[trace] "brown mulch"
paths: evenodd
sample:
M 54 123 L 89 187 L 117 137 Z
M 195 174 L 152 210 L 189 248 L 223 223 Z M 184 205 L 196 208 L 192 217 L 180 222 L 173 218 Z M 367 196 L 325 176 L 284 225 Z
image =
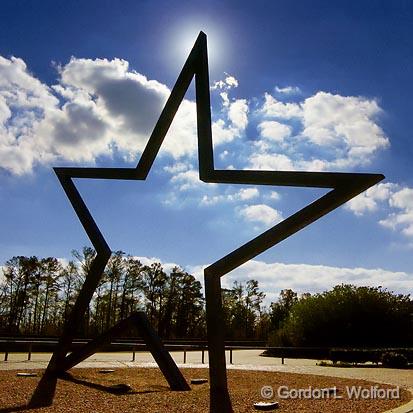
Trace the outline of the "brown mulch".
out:
M 108 374 L 101 374 L 98 369 L 74 369 L 70 371 L 71 378 L 58 379 L 53 406 L 28 410 L 26 406 L 38 382 L 40 377 L 16 377 L 16 371 L 0 371 L 0 413 L 21 411 L 34 412 L 113 413 L 137 412 L 142 413 L 190 413 L 209 412 L 209 384 L 193 385 L 191 392 L 177 392 L 170 391 L 167 383 L 157 368 L 124 368 Z M 228 370 L 228 380 L 234 412 L 254 412 L 253 402 L 267 401 L 260 396 L 261 386 L 272 386 L 275 392 L 273 400 L 278 400 L 280 405 L 278 412 L 289 413 L 307 412 L 318 413 L 380 413 L 406 403 L 410 400 L 412 394 L 400 388 L 400 399 L 395 400 L 381 399 L 356 399 L 347 397 L 346 386 L 361 386 L 368 389 L 376 384 L 367 381 L 290 373 Z M 322 388 L 337 387 L 342 399 L 280 399 L 276 394 L 279 386 L 287 386 L 291 389 Z M 125 382 L 134 389 L 127 394 L 121 395 L 110 394 L 107 390 L 108 386 Z M 189 383 L 191 378 L 208 378 L 208 369 L 181 369 Z M 380 389 L 394 388 L 388 385 L 379 384 Z

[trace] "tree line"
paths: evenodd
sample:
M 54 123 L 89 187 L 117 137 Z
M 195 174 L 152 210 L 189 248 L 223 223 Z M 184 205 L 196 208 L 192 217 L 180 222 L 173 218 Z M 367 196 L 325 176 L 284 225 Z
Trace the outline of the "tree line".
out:
M 142 264 L 137 258 L 127 255 L 121 251 L 115 251 L 111 257 L 80 326 L 76 326 L 78 337 L 95 337 L 136 311 L 145 311 L 151 324 L 162 338 L 206 338 L 205 303 L 201 283 L 192 275 L 177 266 L 167 273 L 160 263 L 156 262 L 149 265 Z M 71 309 L 84 282 L 96 253 L 93 248 L 85 247 L 80 251 L 72 250 L 72 260 L 65 262 L 54 257 L 40 258 L 36 257 L 16 256 L 8 260 L 3 267 L 3 278 L 0 282 L 0 335 L 17 335 L 56 336 L 60 334 Z M 265 339 L 268 331 L 269 318 L 261 306 L 265 295 L 259 289 L 257 280 L 249 280 L 245 284 L 236 282 L 232 288 L 223 290 L 224 311 L 228 337 L 233 338 Z M 129 336 L 138 335 L 139 331 L 130 331 Z
M 259 288 L 258 281 L 250 279 L 245 282 L 235 281 L 231 287 L 222 289 L 223 315 L 227 340 L 252 339 L 267 340 L 271 346 L 329 346 L 354 347 L 413 346 L 413 301 L 409 295 L 398 295 L 379 287 L 359 287 L 344 284 L 319 294 L 306 293 L 299 295 L 291 289 L 282 290 L 278 299 L 268 307 L 264 306 L 265 295 Z M 136 311 L 145 311 L 152 326 L 162 338 L 206 339 L 205 301 L 201 283 L 192 275 L 177 266 L 167 272 L 159 262 L 146 265 L 120 250 L 112 254 L 80 326 L 75 326 L 77 337 L 95 337 Z M 0 335 L 17 335 L 56 336 L 60 334 L 96 254 L 92 248 L 85 247 L 80 251 L 72 250 L 72 260 L 65 262 L 54 257 L 40 258 L 36 257 L 16 256 L 8 260 L 3 267 L 3 277 L 0 276 Z M 129 331 L 124 335 L 139 336 L 139 331 Z

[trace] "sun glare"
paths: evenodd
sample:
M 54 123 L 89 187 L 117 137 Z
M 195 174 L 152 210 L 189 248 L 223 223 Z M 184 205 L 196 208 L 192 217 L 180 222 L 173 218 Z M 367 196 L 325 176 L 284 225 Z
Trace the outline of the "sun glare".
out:
M 173 34 L 169 36 L 168 43 L 168 49 L 174 63 L 175 64 L 182 64 L 189 54 L 200 31 L 202 31 L 207 34 L 209 62 L 211 66 L 215 68 L 222 65 L 224 59 L 225 49 L 225 37 L 221 33 L 214 25 L 201 23 L 191 22 L 190 26 L 187 24 L 176 28 L 173 30 Z

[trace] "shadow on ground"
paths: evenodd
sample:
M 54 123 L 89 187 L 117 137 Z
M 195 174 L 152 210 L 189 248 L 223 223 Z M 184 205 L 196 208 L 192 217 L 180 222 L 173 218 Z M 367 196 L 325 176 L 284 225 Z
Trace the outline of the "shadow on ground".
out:
M 153 389 L 149 389 L 138 391 L 131 389 L 128 385 L 122 384 L 109 386 L 82 379 L 74 377 L 71 373 L 66 372 L 61 374 L 57 377 L 44 374 L 40 380 L 41 386 L 38 386 L 34 392 L 29 403 L 22 405 L 0 408 L 0 413 L 7 413 L 24 411 L 28 411 L 44 407 L 48 407 L 52 406 L 56 390 L 57 380 L 59 379 L 107 393 L 115 395 L 130 395 L 156 393 L 171 391 L 167 386 L 158 386 Z M 41 392 L 35 391 L 41 387 Z

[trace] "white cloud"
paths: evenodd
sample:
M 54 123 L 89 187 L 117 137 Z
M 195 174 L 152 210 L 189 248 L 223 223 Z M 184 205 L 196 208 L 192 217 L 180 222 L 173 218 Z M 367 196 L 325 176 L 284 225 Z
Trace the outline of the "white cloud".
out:
M 221 145 L 225 143 L 230 143 L 235 139 L 241 137 L 244 131 L 243 124 L 247 125 L 246 124 L 247 114 L 240 111 L 233 114 L 234 117 L 238 116 L 239 123 L 237 124 L 230 123 L 228 126 L 224 119 L 219 119 L 213 122 L 212 123 L 212 132 L 214 147 Z
M 160 259 L 156 257 L 152 257 L 134 256 L 133 258 L 138 260 L 144 265 L 149 266 L 155 263 L 159 263 L 161 264 L 164 271 L 168 274 L 171 272 L 174 267 L 178 267 L 182 269 L 184 269 L 179 265 L 173 262 L 164 262 Z
M 85 100 L 94 110 L 96 117 L 105 120 L 107 145 L 112 142 L 131 159 L 136 159 L 138 154 L 142 151 L 157 120 L 170 91 L 166 86 L 155 80 L 150 80 L 145 76 L 129 69 L 128 61 L 117 59 L 110 60 L 104 59 L 73 59 L 61 69 L 61 80 L 58 88 L 68 99 L 72 93 L 79 98 L 71 98 L 71 104 L 82 104 Z M 175 159 L 194 154 L 197 148 L 196 133 L 196 114 L 195 103 L 184 99 L 177 112 L 160 152 L 172 155 Z M 105 139 L 104 134 L 100 132 L 101 140 Z M 111 150 L 107 146 L 107 153 Z
M 22 174 L 30 170 L 37 159 L 49 159 L 50 155 L 45 148 L 42 139 L 36 136 L 35 132 L 43 118 L 50 112 L 54 111 L 58 104 L 58 100 L 52 94 L 50 89 L 29 73 L 23 60 L 13 57 L 7 59 L 0 56 L 0 166 L 15 174 Z
M 0 58 L 0 159 L 2 167 L 16 174 L 30 172 L 34 165 L 66 160 L 93 163 L 100 156 L 112 156 L 114 150 L 120 152 L 127 160 L 136 161 L 145 144 L 169 93 L 168 87 L 130 69 L 127 61 L 120 59 L 72 59 L 60 67 L 58 83 L 51 88 L 42 83 L 29 72 L 23 60 Z M 230 99 L 229 90 L 238 86 L 238 80 L 227 73 L 225 79 L 215 84 L 211 89 L 217 89 L 222 98 L 221 107 L 214 113 L 213 132 L 214 145 L 228 145 L 236 139 L 245 138 L 246 127 L 253 121 L 257 125 L 264 140 L 253 145 L 254 151 L 249 157 L 247 166 L 257 169 L 304 170 L 346 169 L 369 162 L 375 152 L 388 146 L 388 140 L 375 120 L 382 113 L 376 101 L 358 97 L 347 97 L 320 92 L 300 102 L 282 102 L 267 93 L 261 106 L 251 111 L 248 99 Z M 160 151 L 178 160 L 192 157 L 197 151 L 195 102 L 184 98 Z M 293 88 L 279 88 L 277 92 L 287 95 Z M 273 150 L 282 142 L 282 154 Z M 308 156 L 310 145 L 312 155 Z
M 127 62 L 119 59 L 80 59 L 72 58 L 67 65 L 60 67 L 60 82 L 51 89 L 42 83 L 29 73 L 25 64 L 21 59 L 9 59 L 0 58 L 0 75 L 2 79 L 0 89 L 1 137 L 0 158 L 2 167 L 14 173 L 20 174 L 31 171 L 34 164 L 55 161 L 60 158 L 77 162 L 85 161 L 92 162 L 100 155 L 110 155 L 113 142 L 121 150 L 136 157 L 136 152 L 141 150 L 169 92 L 167 87 L 135 72 L 129 71 Z M 62 105 L 53 93 L 60 94 L 63 100 Z
M 311 170 L 315 171 L 351 169 L 356 166 L 367 165 L 378 151 L 389 147 L 389 140 L 377 123 L 377 118 L 381 115 L 382 110 L 374 99 L 368 99 L 361 97 L 335 95 L 327 92 L 319 92 L 300 102 L 281 102 L 269 94 L 265 94 L 263 103 L 257 113 L 264 118 L 258 125 L 261 135 L 265 140 L 257 143 L 255 147 L 258 151 L 250 155 L 250 165 L 262 169 L 270 169 L 272 165 L 278 165 L 282 163 L 284 170 Z M 280 147 L 270 143 L 271 138 L 275 143 L 282 143 L 283 153 L 279 153 Z
M 181 162 L 178 162 L 171 165 L 168 165 L 163 168 L 165 171 L 171 174 L 174 174 L 186 171 L 192 167 L 191 164 L 189 164 Z
M 202 183 L 199 178 L 199 172 L 191 169 L 186 171 L 180 172 L 171 178 L 171 182 L 178 185 L 181 191 L 185 191 L 189 189 L 198 187 L 198 186 L 202 185 Z
M 173 121 L 170 129 L 161 148 L 160 153 L 163 154 L 171 154 L 175 159 L 194 155 L 197 151 L 198 144 L 197 140 L 196 123 L 196 107 L 195 102 L 189 101 L 185 99 L 181 104 Z
M 226 84 L 230 87 L 238 87 L 238 81 L 234 76 L 228 75 L 225 80 Z
M 228 93 L 226 92 L 221 92 L 220 94 L 220 98 L 221 96 L 223 106 L 227 108 L 228 106 L 229 108 L 230 101 L 228 95 Z
M 226 73 L 225 72 L 226 76 L 225 79 L 214 82 L 213 86 L 211 88 L 212 90 L 219 89 L 223 90 L 221 89 L 227 90 L 236 87 L 238 87 L 239 84 L 237 79 L 233 76 Z
M 234 87 L 238 87 L 238 81 L 234 76 L 227 75 L 226 79 L 216 82 L 212 88 L 212 90 L 217 89 L 222 91 L 219 94 L 222 100 L 222 104 L 221 117 L 220 117 L 212 122 L 212 131 L 214 146 L 216 146 L 231 142 L 235 139 L 241 137 L 248 123 L 248 113 L 249 111 L 247 99 L 235 99 L 231 100 L 229 97 L 228 90 Z M 223 153 L 228 153 L 228 151 L 224 151 Z
M 259 196 L 259 191 L 257 188 L 253 187 L 251 188 L 244 188 L 240 189 L 238 193 L 240 201 L 241 200 L 247 200 L 255 198 Z
M 275 201 L 277 201 L 281 199 L 281 195 L 279 193 L 275 191 L 271 191 L 269 195 L 269 198 Z
M 238 212 L 241 217 L 247 221 L 257 222 L 266 225 L 274 225 L 280 222 L 283 218 L 281 212 L 267 205 L 263 204 L 259 204 L 255 205 L 247 205 L 240 208 Z
M 64 90 L 82 96 L 81 100 L 89 101 L 86 96 L 95 98 L 98 110 L 110 116 L 124 131 L 138 131 L 146 134 L 150 132 L 162 106 L 169 94 L 169 89 L 164 85 L 154 80 L 148 80 L 144 75 L 129 70 L 129 65 L 127 61 L 116 58 L 112 60 L 102 59 L 81 59 L 71 58 L 70 62 L 60 70 L 61 78 L 60 82 Z M 77 103 L 78 99 L 72 99 Z
M 248 124 L 248 117 L 249 109 L 247 99 L 240 99 L 230 100 L 227 91 L 219 94 L 223 99 L 222 103 L 223 109 L 221 114 L 224 118 L 219 118 L 212 122 L 212 133 L 214 146 L 216 146 L 232 142 L 234 139 L 242 137 Z
M 260 133 L 262 137 L 278 142 L 282 142 L 283 140 L 291 135 L 291 127 L 287 125 L 280 123 L 276 121 L 262 121 L 258 126 L 260 130 Z
M 249 188 L 242 188 L 237 192 L 218 195 L 204 195 L 199 203 L 204 206 L 212 205 L 223 202 L 237 202 L 244 201 L 252 199 L 259 197 L 260 193 L 258 189 L 254 187 Z
M 296 169 L 292 160 L 287 156 L 283 154 L 256 153 L 250 156 L 250 165 L 249 165 L 252 169 L 263 170 L 286 171 L 290 171 Z
M 14 57 L 7 59 L 0 56 L 0 68 L 1 72 L 0 83 L 2 100 L 13 107 L 28 108 L 40 108 L 44 109 L 49 107 L 53 107 L 57 102 L 56 98 L 52 96 L 49 89 L 37 79 L 32 76 L 27 69 L 25 62 L 21 59 Z
M 221 160 L 223 160 L 229 155 L 229 151 L 225 150 L 219 155 L 219 156 Z
M 248 105 L 246 99 L 238 99 L 233 101 L 229 106 L 228 116 L 233 125 L 239 130 L 245 129 L 248 123 Z
M 316 145 L 337 147 L 344 146 L 343 156 L 349 165 L 363 164 L 365 159 L 372 155 L 377 150 L 388 146 L 389 142 L 381 128 L 375 122 L 375 118 L 382 112 L 376 101 L 358 97 L 346 97 L 319 91 L 316 95 L 306 99 L 303 105 L 303 122 L 304 126 L 303 135 Z
M 413 189 L 405 187 L 405 188 L 393 193 L 390 198 L 390 206 L 401 209 L 409 210 L 413 210 Z
M 399 231 L 405 236 L 409 238 L 413 238 L 413 189 L 408 187 L 401 187 L 400 185 L 392 183 L 385 183 L 383 184 L 378 184 L 370 188 L 365 192 L 354 198 L 346 204 L 346 208 L 360 216 L 368 212 L 383 212 L 387 215 L 378 221 L 381 226 L 395 231 Z M 410 248 L 413 244 L 410 243 L 406 245 Z
M 393 230 L 401 230 L 402 233 L 408 237 L 413 237 L 413 210 L 410 210 L 399 213 L 391 213 L 384 219 L 378 222 L 385 227 L 389 228 Z
M 276 86 L 275 89 L 277 93 L 288 95 L 300 94 L 301 92 L 300 88 L 296 86 L 292 86 L 280 87 Z
M 373 212 L 377 210 L 379 206 L 378 203 L 389 200 L 393 191 L 398 187 L 396 184 L 390 183 L 379 183 L 356 197 L 352 199 L 346 204 L 346 208 L 352 211 L 357 215 L 361 216 L 366 212 Z
M 226 275 L 222 279 L 222 286 L 226 288 L 231 287 L 235 280 L 244 281 L 251 279 L 258 280 L 260 290 L 266 294 L 265 304 L 268 305 L 278 299 L 281 290 L 290 288 L 299 293 L 309 292 L 314 293 L 323 292 L 343 283 L 364 286 L 376 287 L 380 286 L 396 293 L 409 294 L 413 289 L 413 274 L 400 271 L 390 271 L 379 268 L 371 269 L 358 267 L 354 268 L 304 264 L 267 263 L 257 260 L 250 260 L 245 264 Z M 207 266 L 194 266 L 189 269 L 199 280 L 203 280 L 203 269 Z
M 204 206 L 208 206 L 217 204 L 221 202 L 224 202 L 228 200 L 228 197 L 224 195 L 213 195 L 211 196 L 207 195 L 203 195 L 203 196 L 200 202 L 200 205 Z
M 354 198 L 346 204 L 346 208 L 360 216 L 368 212 L 385 212 L 386 216 L 379 220 L 379 224 L 386 228 L 396 231 L 400 231 L 405 236 L 409 238 L 413 238 L 413 189 L 389 182 L 388 183 L 380 184 L 373 186 L 363 193 Z
M 360 216 L 364 214 L 366 212 L 372 212 L 376 210 L 377 208 L 377 204 L 375 200 L 371 197 L 369 197 L 364 193 L 349 201 L 346 205 L 346 208 L 350 209 L 352 211 L 357 215 Z
M 273 117 L 283 119 L 302 118 L 302 109 L 300 105 L 296 103 L 284 103 L 278 100 L 274 97 L 267 93 L 264 94 L 265 101 L 261 109 L 265 117 Z
M 85 160 L 93 162 L 97 156 L 104 154 L 111 155 L 110 144 L 114 143 L 118 149 L 125 152 L 128 157 L 135 159 L 137 155 L 143 148 L 169 93 L 169 89 L 157 81 L 149 80 L 144 76 L 134 71 L 130 71 L 128 62 L 121 59 L 83 59 L 71 58 L 68 64 L 59 68 L 60 75 L 59 84 L 54 87 L 55 91 L 63 96 L 66 101 L 56 116 L 46 120 L 47 131 L 52 138 L 55 145 L 62 153 L 65 158 L 74 161 L 80 161 Z
M 393 230 L 400 230 L 406 237 L 413 237 L 413 188 L 404 187 L 404 188 L 392 192 L 388 200 L 390 206 L 394 210 L 386 218 L 379 221 L 380 224 Z
M 72 57 L 68 63 L 58 68 L 60 77 L 56 85 L 49 87 L 34 77 L 28 70 L 23 60 L 15 58 L 7 59 L 0 56 L 0 155 L 1 167 L 17 174 L 29 173 L 35 165 L 64 160 L 93 163 L 99 155 L 111 156 L 114 150 L 121 152 L 126 160 L 135 161 L 144 147 L 169 94 L 168 87 L 130 69 L 127 61 L 120 59 L 79 59 Z M 170 155 L 176 159 L 193 156 L 197 150 L 195 102 L 184 99 L 178 110 L 164 143 L 161 148 L 161 153 Z M 229 142 L 241 135 L 248 122 L 248 105 L 245 99 L 230 100 L 227 96 L 228 105 L 214 123 L 214 144 Z M 226 90 L 238 86 L 238 81 L 228 74 L 224 82 Z
M 260 289 L 267 293 L 267 300 L 276 300 L 281 289 L 290 288 L 299 293 L 309 292 L 312 293 L 321 292 L 343 283 L 348 283 L 360 286 L 381 286 L 395 292 L 409 294 L 413 289 L 413 274 L 397 271 L 390 271 L 378 268 L 376 269 L 356 268 L 336 267 L 321 265 L 295 264 L 290 264 L 276 263 L 268 264 L 262 261 L 252 260 L 242 266 L 228 275 L 230 278 L 226 281 L 229 283 L 236 279 L 244 279 L 253 278 L 259 281 Z

